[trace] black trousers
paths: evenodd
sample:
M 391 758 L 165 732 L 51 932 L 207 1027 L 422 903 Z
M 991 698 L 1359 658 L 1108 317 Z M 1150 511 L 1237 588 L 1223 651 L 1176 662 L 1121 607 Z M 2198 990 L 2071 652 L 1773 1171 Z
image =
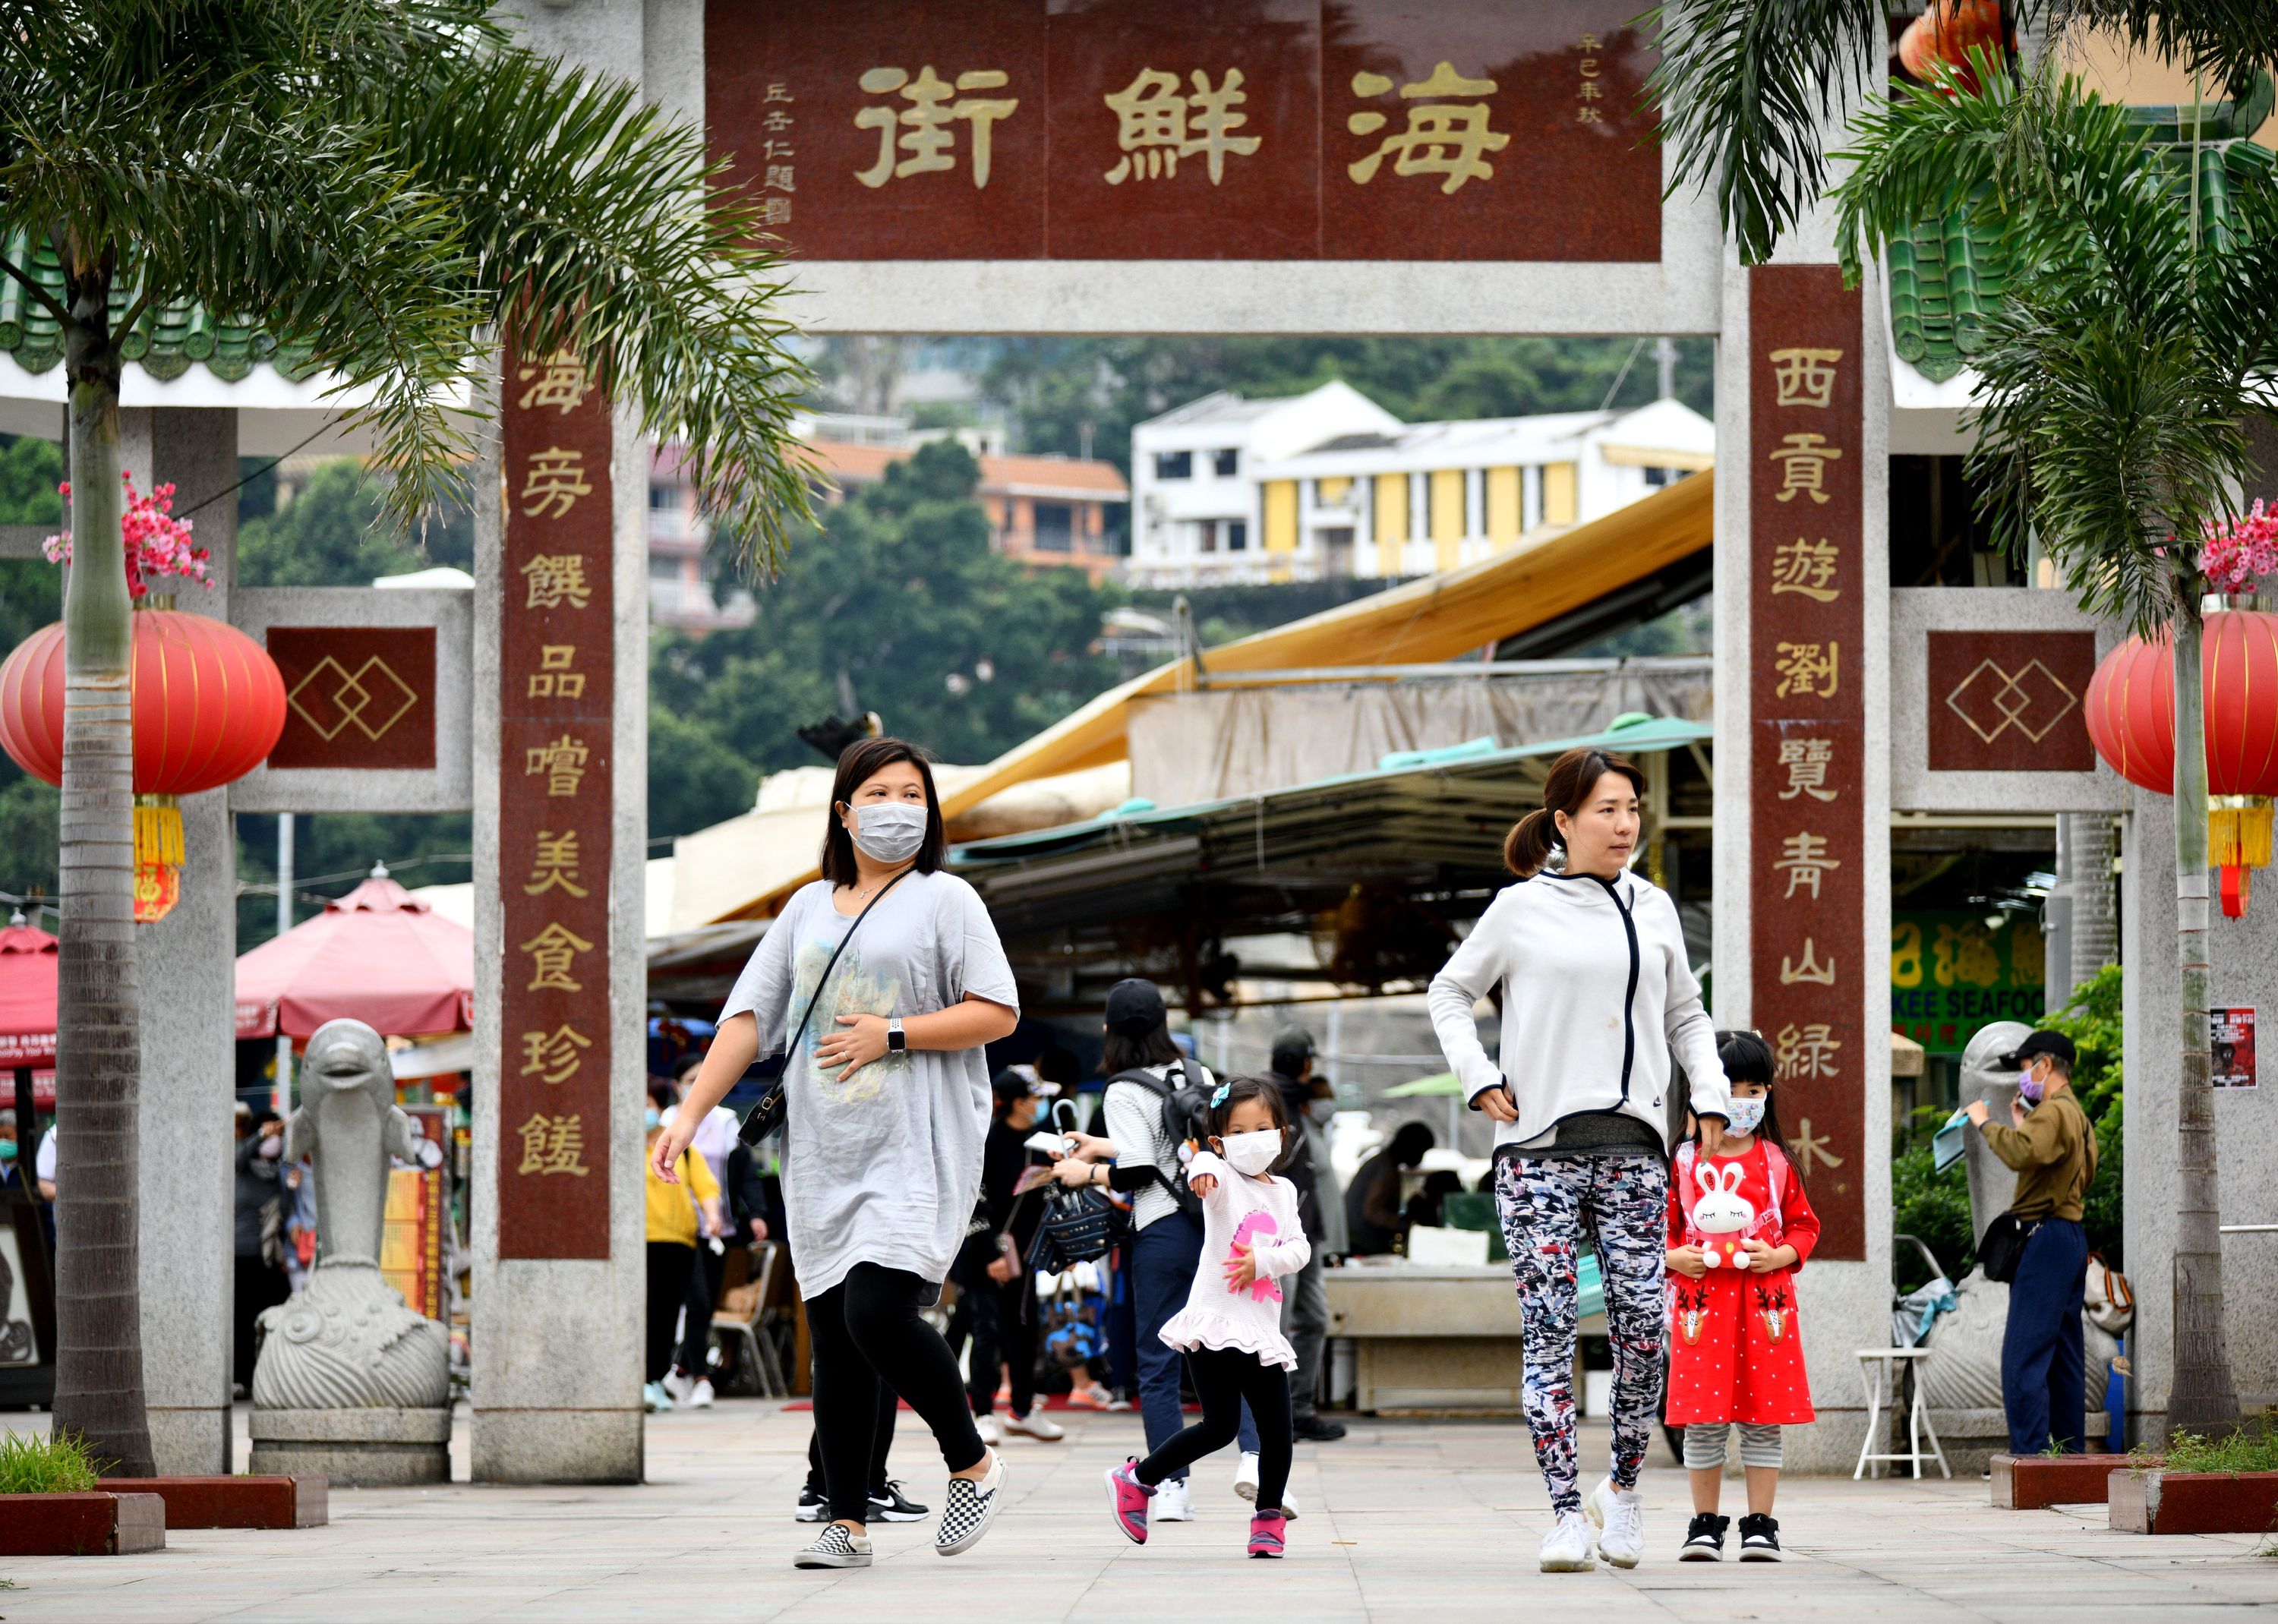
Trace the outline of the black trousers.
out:
M 234 1258 L 233 1332 L 233 1382 L 250 1390 L 256 1357 L 256 1317 L 263 1310 L 287 1300 L 290 1288 L 281 1269 L 269 1265 L 258 1255 Z
M 887 1465 L 897 1422 L 898 1400 L 893 1390 L 883 1383 L 878 1384 L 880 1397 L 874 1429 L 874 1439 L 868 1489 L 873 1494 L 883 1490 L 888 1484 Z M 811 1430 L 808 1455 L 809 1469 L 806 1485 L 819 1496 L 826 1493 L 819 1429 Z
M 1037 1318 L 1034 1298 L 1034 1275 L 1024 1267 L 1012 1282 L 1000 1284 L 984 1277 L 982 1285 L 961 1295 L 960 1301 L 972 1303 L 972 1353 L 968 1364 L 967 1391 L 975 1415 L 987 1415 L 993 1410 L 1000 1365 L 1010 1366 L 1010 1414 L 1025 1416 L 1034 1405 L 1036 1362 Z
M 727 1260 L 725 1251 L 715 1253 L 708 1243 L 699 1241 L 683 1303 L 686 1312 L 685 1327 L 675 1367 L 688 1376 L 707 1376 L 711 1322 Z
M 1235 1441 L 1245 1400 L 1256 1424 L 1260 1445 L 1258 1509 L 1280 1509 L 1293 1455 L 1292 1415 L 1287 1371 L 1241 1351 L 1196 1348 L 1184 1356 L 1203 1410 L 1202 1421 L 1187 1427 L 1136 1466 L 1134 1475 L 1150 1487 L 1183 1473 L 1196 1461 Z
M 671 1367 L 675 1330 L 694 1266 L 697 1248 L 690 1244 L 669 1241 L 649 1241 L 646 1245 L 646 1338 L 645 1371 L 646 1382 L 660 1382 Z
M 927 1283 L 916 1274 L 866 1262 L 855 1264 L 844 1281 L 805 1302 L 814 1356 L 815 1422 L 833 1520 L 866 1522 L 882 1385 L 910 1404 L 931 1430 L 952 1474 L 973 1467 L 987 1455 L 973 1422 L 955 1360 L 941 1336 L 919 1314 Z

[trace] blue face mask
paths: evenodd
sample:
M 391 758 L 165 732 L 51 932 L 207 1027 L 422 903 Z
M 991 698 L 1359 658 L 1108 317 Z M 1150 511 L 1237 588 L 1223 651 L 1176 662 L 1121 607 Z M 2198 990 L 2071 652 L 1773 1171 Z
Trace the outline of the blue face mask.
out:
M 0 1163 L 11 1162 L 17 1156 L 17 1143 L 14 1140 L 0 1140 Z
M 661 1112 L 656 1107 L 651 1106 L 645 1111 L 645 1129 L 653 1132 L 661 1126 Z
M 1735 1134 L 1753 1134 L 1762 1124 L 1767 1102 L 1766 1096 L 1746 1097 L 1735 1094 L 1731 1098 L 1726 1131 Z

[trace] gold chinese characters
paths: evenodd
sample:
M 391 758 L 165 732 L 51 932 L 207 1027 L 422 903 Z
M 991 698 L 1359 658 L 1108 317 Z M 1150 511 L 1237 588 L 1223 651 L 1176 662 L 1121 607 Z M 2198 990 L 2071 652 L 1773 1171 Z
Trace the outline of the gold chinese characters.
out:
M 523 1146 L 523 1155 L 516 1172 L 523 1175 L 566 1173 L 583 1178 L 591 1170 L 585 1163 L 581 1113 L 558 1114 L 533 1113 L 516 1131 Z
M 556 698 L 573 700 L 584 696 L 585 675 L 571 668 L 576 654 L 575 644 L 541 644 L 540 649 L 540 669 L 528 675 L 527 696 L 532 698 Z
M 582 1051 L 592 1048 L 592 1041 L 565 1022 L 550 1033 L 539 1029 L 521 1033 L 524 1060 L 518 1076 L 538 1075 L 546 1085 L 559 1085 L 577 1074 L 582 1063 Z
M 1833 741 L 1824 738 L 1782 739 L 1776 763 L 1787 773 L 1787 785 L 1777 798 L 1788 801 L 1805 795 L 1824 803 L 1838 799 L 1838 791 L 1825 788 L 1828 771 L 1833 761 Z
M 1374 151 L 1347 165 L 1351 180 L 1365 186 L 1373 179 L 1386 157 L 1392 157 L 1394 175 L 1438 174 L 1444 177 L 1440 191 L 1452 195 L 1472 179 L 1490 180 L 1495 171 L 1483 155 L 1508 148 L 1511 137 L 1489 127 L 1490 108 L 1486 101 L 1457 102 L 1452 98 L 1492 96 L 1500 88 L 1494 80 L 1464 78 L 1443 59 L 1426 80 L 1399 86 L 1400 97 L 1426 103 L 1406 107 L 1406 127 L 1386 137 Z M 1362 72 L 1352 76 L 1351 93 L 1367 100 L 1392 93 L 1395 80 L 1379 73 Z M 1350 133 L 1365 137 L 1387 127 L 1387 115 L 1373 110 L 1350 113 L 1346 125 Z
M 863 186 L 875 189 L 894 179 L 931 172 L 952 172 L 956 169 L 954 125 L 960 121 L 969 126 L 971 176 L 975 189 L 987 187 L 991 166 L 993 126 L 1013 114 L 1021 103 L 1016 97 L 967 97 L 959 92 L 1005 88 L 1009 74 L 994 69 L 959 72 L 952 85 L 926 65 L 914 80 L 899 66 L 882 66 L 865 71 L 858 80 L 863 93 L 873 95 L 896 94 L 911 104 L 899 111 L 884 105 L 863 107 L 853 116 L 855 126 L 880 133 L 876 161 L 854 175 Z
M 1247 100 L 1240 69 L 1228 68 L 1213 88 L 1205 72 L 1198 68 L 1191 73 L 1192 94 L 1181 94 L 1176 74 L 1143 67 L 1127 88 L 1102 98 L 1119 118 L 1118 144 L 1123 155 L 1104 178 L 1109 185 L 1121 185 L 1128 179 L 1175 177 L 1180 158 L 1202 156 L 1212 185 L 1220 185 L 1227 155 L 1249 156 L 1259 150 L 1260 137 L 1231 133 L 1249 118 L 1234 108 Z

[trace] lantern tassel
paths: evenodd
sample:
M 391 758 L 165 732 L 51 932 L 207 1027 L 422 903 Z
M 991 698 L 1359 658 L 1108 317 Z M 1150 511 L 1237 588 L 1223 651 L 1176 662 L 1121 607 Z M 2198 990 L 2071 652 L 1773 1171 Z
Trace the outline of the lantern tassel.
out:
M 2209 861 L 2220 870 L 2222 915 L 2233 919 L 2243 917 L 2251 894 L 2251 869 L 2269 865 L 2273 853 L 2273 804 L 2269 797 L 2256 796 L 2209 797 Z
M 137 796 L 134 809 L 134 858 L 137 865 L 152 864 L 181 865 L 185 860 L 184 829 L 176 797 L 169 796 Z

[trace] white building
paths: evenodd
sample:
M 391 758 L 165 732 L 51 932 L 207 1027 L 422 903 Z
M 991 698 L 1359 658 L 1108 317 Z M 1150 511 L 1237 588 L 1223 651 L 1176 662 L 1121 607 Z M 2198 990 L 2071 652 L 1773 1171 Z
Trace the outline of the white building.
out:
M 1134 489 L 1141 515 L 1129 566 L 1134 584 L 1158 586 L 1281 581 L 1349 576 L 1395 578 L 1453 568 L 1508 546 L 1594 520 L 1713 462 L 1714 424 L 1679 401 L 1666 399 L 1638 409 L 1403 425 L 1340 383 L 1290 400 L 1254 402 L 1217 394 L 1134 429 Z M 1301 408 L 1334 389 L 1349 420 L 1365 406 L 1375 421 L 1308 438 L 1288 431 L 1316 424 L 1294 408 L 1279 423 L 1270 408 Z M 1234 436 L 1253 423 L 1273 423 L 1273 448 L 1233 446 Z M 1228 447 L 1204 481 L 1202 444 L 1213 433 Z
M 1258 486 L 1251 470 L 1257 462 L 1280 460 L 1341 437 L 1390 434 L 1401 431 L 1399 420 L 1343 382 L 1331 382 L 1297 397 L 1252 400 L 1229 392 L 1218 392 L 1135 426 L 1132 434 L 1132 539 L 1126 578 L 1137 586 L 1169 586 L 1269 579 L 1262 553 Z

